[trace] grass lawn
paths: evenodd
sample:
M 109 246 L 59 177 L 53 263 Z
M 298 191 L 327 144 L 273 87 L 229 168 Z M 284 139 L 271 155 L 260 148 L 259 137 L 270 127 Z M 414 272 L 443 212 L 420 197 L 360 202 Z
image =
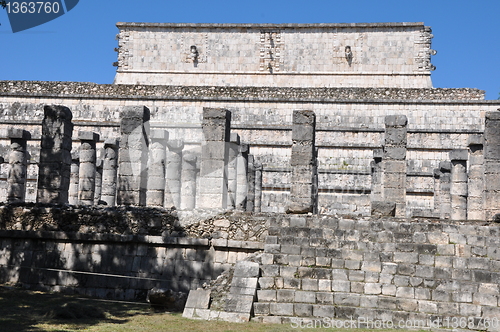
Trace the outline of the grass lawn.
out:
M 182 331 L 203 332 L 273 332 L 306 331 L 314 332 L 327 331 L 343 331 L 338 329 L 327 328 L 321 329 L 303 329 L 293 328 L 289 325 L 279 325 L 263 324 L 252 322 L 243 324 L 222 322 L 191 320 L 183 318 L 180 313 L 155 313 L 146 304 L 115 302 L 90 299 L 53 293 L 34 292 L 11 287 L 0 286 L 0 331 L 6 332 L 37 331 L 89 331 L 110 332 L 129 331 L 133 332 L 147 331 L 178 332 Z

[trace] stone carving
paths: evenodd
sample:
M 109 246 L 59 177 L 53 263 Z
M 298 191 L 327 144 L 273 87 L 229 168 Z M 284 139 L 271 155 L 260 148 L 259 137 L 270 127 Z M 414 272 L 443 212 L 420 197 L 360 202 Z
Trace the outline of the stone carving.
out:
M 129 67 L 129 58 L 133 56 L 132 55 L 127 47 L 130 40 L 130 34 L 127 30 L 123 30 L 115 37 L 117 38 L 119 47 L 114 50 L 118 52 L 118 61 L 113 63 L 114 64 L 112 65 L 117 67 L 121 70 L 127 70 Z
M 282 51 L 283 45 L 281 33 L 279 30 L 262 30 L 260 36 L 260 65 L 259 70 L 262 71 L 268 70 L 271 74 L 274 72 L 280 72 L 283 62 Z
M 179 38 L 178 42 L 180 46 L 181 50 L 183 50 L 181 57 L 184 63 L 193 63 L 195 67 L 200 63 L 206 63 L 210 52 L 210 45 L 208 41 L 208 33 L 196 33 L 194 34 L 189 34 L 183 35 Z
M 352 65 L 353 56 L 352 49 L 351 51 L 351 46 L 346 46 L 345 49 L 345 57 L 350 67 L 351 63 Z

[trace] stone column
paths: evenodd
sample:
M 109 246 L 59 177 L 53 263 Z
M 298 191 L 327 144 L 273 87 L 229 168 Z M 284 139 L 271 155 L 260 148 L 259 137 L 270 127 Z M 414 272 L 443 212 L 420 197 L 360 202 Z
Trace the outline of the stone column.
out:
M 255 172 L 254 159 L 253 155 L 248 155 L 247 174 L 247 185 L 248 183 L 247 192 L 246 207 L 246 211 L 251 212 L 255 211 L 254 210 L 255 198 Z
M 187 152 L 183 154 L 182 159 L 181 190 L 181 201 L 180 206 L 181 210 L 191 210 L 195 209 L 196 201 L 196 183 L 197 165 L 196 167 L 197 158 L 194 153 Z
M 485 116 L 485 128 L 484 137 L 485 141 L 484 150 L 485 185 L 484 190 L 484 207 L 486 220 L 492 220 L 494 216 L 500 212 L 500 112 L 496 111 L 487 112 Z
M 147 206 L 163 206 L 165 198 L 165 183 L 166 161 L 166 145 L 168 138 L 168 131 L 157 129 L 151 131 L 150 140 L 149 160 L 148 164 L 147 201 Z
M 9 203 L 20 202 L 24 202 L 25 200 L 27 169 L 27 140 L 31 138 L 30 132 L 21 129 L 13 128 L 8 128 L 8 136 L 11 140 L 10 150 L 8 159 L 9 165 L 7 184 L 7 200 Z
M 103 166 L 103 159 L 98 158 L 97 156 L 96 163 L 96 169 L 95 184 L 94 205 L 98 205 L 102 202 L 101 198 L 102 194 L 102 186 Z M 102 156 L 102 152 L 101 154 L 97 154 Z
M 175 140 L 171 140 L 167 142 L 168 152 L 167 150 L 166 165 L 166 175 L 165 196 L 165 200 L 164 204 L 165 208 L 174 208 L 180 209 L 181 183 L 182 157 L 182 151 L 184 147 L 184 141 L 177 139 Z
M 227 189 L 228 183 L 226 163 L 228 158 L 228 144 L 229 138 L 231 113 L 225 109 L 219 108 L 203 108 L 203 119 L 202 126 L 204 138 L 202 145 L 202 149 L 200 173 L 199 191 L 197 206 L 203 209 L 218 209 L 227 207 Z
M 236 209 L 237 182 L 237 166 L 238 154 L 239 150 L 240 138 L 238 134 L 234 133 L 230 133 L 230 138 L 228 156 L 228 161 L 227 165 L 228 171 L 228 209 Z
M 137 106 L 133 107 L 127 106 L 122 110 L 120 127 L 121 135 L 118 160 L 119 159 L 117 197 L 117 205 L 146 205 L 147 176 L 147 166 L 148 154 L 147 147 L 149 143 L 149 135 L 147 123 L 149 120 L 149 109 L 144 106 Z
M 467 184 L 468 180 L 467 173 L 467 167 L 468 151 L 465 149 L 458 149 L 450 151 L 450 158 L 452 166 L 451 173 L 451 186 L 450 190 L 451 198 L 451 220 L 467 220 L 467 199 L 468 191 Z
M 37 196 L 36 201 L 39 203 L 46 203 L 63 204 L 68 203 L 68 192 L 70 179 L 72 134 L 73 128 L 71 111 L 65 106 L 52 105 L 48 106 L 44 106 L 44 118 L 42 124 L 42 131 L 38 183 Z
M 452 211 L 451 204 L 451 172 L 452 166 L 451 162 L 447 161 L 443 161 L 439 163 L 440 179 L 440 198 L 441 196 L 440 205 L 440 219 L 450 219 Z
M 382 193 L 383 201 L 387 202 L 396 203 L 395 217 L 406 217 L 406 156 L 407 134 L 407 117 L 404 115 L 391 115 L 385 117 L 385 140 L 383 148 L 382 177 Z
M 437 168 L 433 170 L 434 185 L 433 190 L 433 214 L 436 218 L 440 218 L 441 216 L 441 203 L 442 199 L 441 186 L 441 178 L 442 174 L 439 168 Z
M 467 215 L 467 218 L 471 220 L 485 220 L 484 201 L 484 154 L 483 150 L 484 142 L 484 137 L 481 135 L 472 135 L 469 139 L 469 157 L 468 184 Z
M 78 198 L 79 184 L 79 149 L 75 149 L 71 154 L 70 182 L 69 189 L 69 204 L 75 205 L 79 204 Z
M 80 205 L 94 205 L 96 170 L 96 143 L 99 139 L 99 134 L 87 131 L 80 131 L 77 136 L 81 142 L 79 153 L 80 157 L 79 178 L 78 200 Z
M 104 143 L 104 149 L 103 170 L 102 179 L 101 200 L 110 206 L 115 206 L 116 200 L 117 180 L 118 158 L 118 147 L 119 143 L 116 138 L 107 138 Z
M 314 168 L 316 164 L 315 145 L 315 131 L 316 119 L 314 111 L 302 110 L 293 111 L 292 143 L 291 160 L 292 173 L 291 178 L 290 203 L 287 209 L 287 213 L 304 213 L 313 212 L 316 199 L 313 187 Z
M 382 159 L 383 153 L 382 149 L 375 149 L 373 152 L 373 160 L 371 163 L 371 202 L 378 201 L 382 201 Z
M 243 211 L 246 209 L 246 205 L 248 186 L 247 172 L 248 166 L 248 144 L 240 144 L 237 159 L 237 177 L 236 204 L 236 209 L 239 211 Z
M 254 208 L 254 212 L 261 212 L 262 190 L 262 175 L 263 167 L 261 162 L 255 162 L 254 160 L 255 176 L 255 193 Z

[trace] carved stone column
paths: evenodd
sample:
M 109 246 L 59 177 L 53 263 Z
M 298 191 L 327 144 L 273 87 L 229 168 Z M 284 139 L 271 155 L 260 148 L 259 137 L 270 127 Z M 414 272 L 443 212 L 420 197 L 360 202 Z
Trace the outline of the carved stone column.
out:
M 99 139 L 99 134 L 87 131 L 79 131 L 78 137 L 81 142 L 79 153 L 80 160 L 79 175 L 79 183 L 78 196 L 79 204 L 84 205 L 94 205 L 96 170 L 96 143 Z
M 197 158 L 195 154 L 188 152 L 183 154 L 182 158 L 181 191 L 181 201 L 180 206 L 181 210 L 191 210 L 195 209 L 196 205 L 196 192 Z
M 443 161 L 439 163 L 440 177 L 440 194 L 441 198 L 440 202 L 440 219 L 450 219 L 452 211 L 451 202 L 451 174 L 452 166 L 451 162 L 447 161 Z
M 240 144 L 237 159 L 237 181 L 236 200 L 235 204 L 238 211 L 245 211 L 246 207 L 247 196 L 248 186 L 247 172 L 248 166 L 248 144 Z
M 42 131 L 39 170 L 37 196 L 36 201 L 40 203 L 48 203 L 63 204 L 68 203 L 68 192 L 70 179 L 72 134 L 73 128 L 71 111 L 65 106 L 52 105 L 44 107 L 44 118 L 42 124 Z
M 168 152 L 167 150 L 166 165 L 166 177 L 165 200 L 164 204 L 165 208 L 170 208 L 174 207 L 178 209 L 180 208 L 181 184 L 182 158 L 182 151 L 184 147 L 184 142 L 178 139 L 176 140 L 171 140 L 167 142 Z
M 239 135 L 235 133 L 231 133 L 230 135 L 229 150 L 227 167 L 228 171 L 228 209 L 236 209 L 237 173 L 237 165 L 238 155 L 239 149 L 240 139 Z
M 78 199 L 79 181 L 79 149 L 75 149 L 71 154 L 71 167 L 69 191 L 69 204 L 76 205 L 80 204 L 79 203 Z
M 227 206 L 227 189 L 228 183 L 226 163 L 228 158 L 228 146 L 230 127 L 231 113 L 225 109 L 219 108 L 203 108 L 203 121 L 202 126 L 204 138 L 202 145 L 201 167 L 200 171 L 199 192 L 197 206 L 203 209 L 225 209 Z
M 110 206 L 115 206 L 116 201 L 117 181 L 118 157 L 118 147 L 119 143 L 116 138 L 107 138 L 104 143 L 104 148 L 103 171 L 102 177 L 101 200 Z
M 147 178 L 147 168 L 149 136 L 149 128 L 146 123 L 149 121 L 149 109 L 144 106 L 138 106 L 132 107 L 124 107 L 121 113 L 121 121 L 120 125 L 121 137 L 119 151 L 119 162 L 118 177 L 117 200 L 117 205 L 146 205 Z
M 148 168 L 148 180 L 147 184 L 148 188 L 147 195 L 147 206 L 163 206 L 165 198 L 165 183 L 166 161 L 166 145 L 168 138 L 168 131 L 157 129 L 151 131 L 150 140 L 150 146 Z
M 316 164 L 315 145 L 315 133 L 316 117 L 314 111 L 302 110 L 297 111 L 293 111 L 292 144 L 291 164 L 292 172 L 290 196 L 290 204 L 287 209 L 287 213 L 313 213 L 316 200 L 313 181 L 314 177 L 314 168 Z
M 484 137 L 485 141 L 484 152 L 485 183 L 484 194 L 484 202 L 485 218 L 490 221 L 496 214 L 500 213 L 500 112 L 495 111 L 493 112 L 487 112 L 485 118 L 485 128 Z
M 255 176 L 255 191 L 254 208 L 254 212 L 261 212 L 262 190 L 262 175 L 263 167 L 261 162 L 255 162 L 254 160 Z
M 253 155 L 248 155 L 247 174 L 247 181 L 248 185 L 247 192 L 246 207 L 246 211 L 251 212 L 255 211 L 254 210 L 255 202 L 255 170 L 254 159 Z
M 451 196 L 451 220 L 463 220 L 467 219 L 467 201 L 468 191 L 467 184 L 468 180 L 467 171 L 467 167 L 468 151 L 464 149 L 458 149 L 450 152 L 450 158 L 452 166 L 451 173 L 451 186 L 450 190 Z
M 99 156 L 100 154 L 102 157 L 102 152 L 97 154 L 96 165 L 95 188 L 94 201 L 94 205 L 99 205 L 102 201 L 101 199 L 102 195 L 102 186 L 103 166 L 103 159 L 100 159 Z
M 9 165 L 9 169 L 7 183 L 7 199 L 9 203 L 20 202 L 25 202 L 27 169 L 27 140 L 31 138 L 30 132 L 21 129 L 13 128 L 8 128 L 8 136 L 11 140 L 10 150 L 8 159 Z
M 383 201 L 387 202 L 396 203 L 395 217 L 406 217 L 406 156 L 407 134 L 407 117 L 404 115 L 391 115 L 385 117 L 385 140 L 383 148 L 382 175 L 382 193 Z
M 484 171 L 485 173 L 484 164 L 484 137 L 481 135 L 474 135 L 469 138 L 469 153 L 468 188 L 467 211 L 467 218 L 470 220 L 485 220 L 484 193 Z

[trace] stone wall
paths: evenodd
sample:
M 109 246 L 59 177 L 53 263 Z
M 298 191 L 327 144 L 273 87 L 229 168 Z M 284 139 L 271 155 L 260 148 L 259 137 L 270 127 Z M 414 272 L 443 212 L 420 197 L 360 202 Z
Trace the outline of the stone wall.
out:
M 281 216 L 271 220 L 263 255 L 251 256 L 250 261 L 260 264 L 260 273 L 257 284 L 253 289 L 253 311 L 243 312 L 248 307 L 243 305 L 239 311 L 229 305 L 215 308 L 208 307 L 185 311 L 185 315 L 195 318 L 218 319 L 237 321 L 247 320 L 252 312 L 256 321 L 310 326 L 322 326 L 328 322 L 356 322 L 350 327 L 364 327 L 373 328 L 377 326 L 412 328 L 458 327 L 479 330 L 500 331 L 500 302 L 500 240 L 500 228 L 499 224 L 438 222 L 422 219 L 333 218 L 326 216 Z M 234 280 L 228 273 L 225 281 L 217 282 L 206 288 L 218 304 L 223 294 L 222 284 L 232 285 L 226 291 L 233 293 Z M 251 284 L 250 279 L 243 286 L 248 292 Z M 211 310 L 223 311 L 227 314 L 216 313 Z M 254 275 L 243 275 L 238 276 L 250 278 Z M 457 325 L 464 321 L 468 324 Z
M 180 220 L 175 213 L 152 208 L 135 208 L 131 207 L 109 208 L 83 206 L 79 208 L 34 204 L 28 205 L 9 205 L 0 207 L 0 282 L 16 284 L 25 288 L 85 295 L 103 298 L 127 300 L 145 300 L 147 291 L 154 287 L 169 288 L 178 291 L 187 292 L 211 281 L 233 265 L 256 251 L 262 250 L 267 233 L 269 218 L 265 215 L 253 217 L 239 215 L 206 217 L 200 220 L 200 216 L 185 215 Z

